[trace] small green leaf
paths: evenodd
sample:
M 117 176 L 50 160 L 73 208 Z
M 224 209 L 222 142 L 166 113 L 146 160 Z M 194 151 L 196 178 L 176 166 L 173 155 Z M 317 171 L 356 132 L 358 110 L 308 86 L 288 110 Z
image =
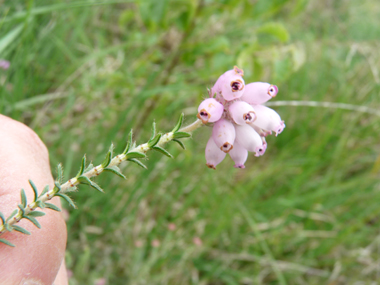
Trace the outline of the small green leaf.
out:
M 145 169 L 148 169 L 143 163 L 138 160 L 134 158 L 130 159 L 127 160 L 135 163 L 141 167 Z
M 130 143 L 128 141 L 124 149 L 123 154 L 125 154 L 129 151 L 130 147 Z
M 81 176 L 76 179 L 81 183 L 79 184 L 83 184 L 90 185 L 92 181 L 87 177 L 85 176 Z
M 18 207 L 22 213 L 22 216 L 24 216 L 25 212 L 25 210 L 23 206 L 24 205 L 18 204 Z
M 13 227 L 12 225 L 13 229 L 19 232 L 23 233 L 27 235 L 28 235 L 32 234 L 27 230 L 17 225 L 13 225 Z
M 94 167 L 94 166 L 91 162 L 86 168 L 84 171 L 85 172 L 87 172 L 93 169 Z
M 151 148 L 157 144 L 161 138 L 162 134 L 157 134 L 154 138 L 149 140 L 148 143 L 148 147 Z
M 32 222 L 36 227 L 41 228 L 41 226 L 39 222 L 34 217 L 30 216 L 24 216 L 24 218 Z
M 38 193 L 37 188 L 34 183 L 30 180 L 29 179 L 29 184 L 30 184 L 34 192 L 34 200 L 32 201 L 36 201 L 38 197 Z
M 4 224 L 4 225 L 7 231 L 11 232 L 13 229 L 9 224 L 10 223 L 8 223 Z
M 127 159 L 140 158 L 146 158 L 146 155 L 144 153 L 136 152 L 130 152 L 126 154 L 127 158 Z
M 113 173 L 117 175 L 122 178 L 126 179 L 126 178 L 120 171 L 119 167 L 115 166 L 110 167 L 104 168 L 104 171 L 108 171 Z
M 171 140 L 177 143 L 185 150 L 186 149 L 184 144 L 180 141 L 180 140 L 176 139 Z
M 176 125 L 173 129 L 172 132 L 174 133 L 178 131 L 181 127 L 183 122 L 184 114 L 183 112 L 180 116 L 180 117 Z
M 88 178 L 89 177 L 83 176 L 81 176 L 77 178 L 80 183 L 83 184 L 88 185 L 99 191 L 104 193 L 103 189 L 96 183 Z
M 82 159 L 81 166 L 79 171 L 76 176 L 77 177 L 81 176 L 83 173 L 86 167 L 86 155 L 84 155 Z
M 177 132 L 173 134 L 173 138 L 175 139 L 182 138 L 187 138 L 192 136 L 188 133 L 184 132 Z
M 103 168 L 107 167 L 110 163 L 113 155 L 113 151 L 114 147 L 112 143 L 111 145 L 108 152 L 106 157 L 104 161 L 103 161 L 101 165 L 102 165 Z
M 21 189 L 21 201 L 23 208 L 25 208 L 27 204 L 27 200 L 26 195 L 24 189 Z
M 0 218 L 2 222 L 3 225 L 5 222 L 5 218 L 2 212 L 0 212 Z
M 63 179 L 63 168 L 61 163 L 57 165 L 57 181 L 60 183 L 62 183 Z
M 44 209 L 46 206 L 44 202 L 40 200 L 37 200 L 36 202 L 37 206 L 41 208 L 42 209 Z
M 67 201 L 69 205 L 74 208 L 77 209 L 77 207 L 74 203 L 70 197 L 62 193 L 57 193 L 56 196 L 58 196 L 62 198 Z
M 150 140 L 154 139 L 154 138 L 156 134 L 156 124 L 157 123 L 153 122 L 152 127 L 152 134 Z
M 112 155 L 111 152 L 108 152 L 105 159 L 102 163 L 101 166 L 104 168 L 108 166 L 111 160 Z
M 133 130 L 131 130 L 129 134 L 127 144 L 123 152 L 123 154 L 127 154 L 130 149 L 131 145 L 132 147 Z
M 165 155 L 169 157 L 169 158 L 173 158 L 173 156 L 166 150 L 165 149 L 158 146 L 153 146 L 155 147 L 151 148 L 159 152 L 160 152 Z
M 12 247 L 15 247 L 15 245 L 8 241 L 4 239 L 0 239 L 0 242 Z
M 48 208 L 52 210 L 54 210 L 60 212 L 61 210 L 60 208 L 53 204 L 49 203 L 45 203 L 46 208 Z
M 45 194 L 49 191 L 50 188 L 49 185 L 46 185 L 41 193 L 39 197 L 43 196 Z
M 104 193 L 104 191 L 98 184 L 93 181 L 91 181 L 92 183 L 91 182 L 90 186 L 99 191 L 103 193 Z
M 27 215 L 27 216 L 32 217 L 40 217 L 45 215 L 47 213 L 45 213 L 41 211 L 33 211 L 28 214 Z
M 56 181 L 54 182 L 55 186 L 54 189 L 53 189 L 55 193 L 59 193 L 61 190 L 61 185 Z
M 281 42 L 286 42 L 289 40 L 289 36 L 290 37 L 288 32 L 284 25 L 280 23 L 270 22 L 259 27 L 256 31 L 259 34 L 266 34 L 271 35 L 278 39 Z
M 6 219 L 6 223 L 18 213 L 18 210 L 17 209 L 13 211 L 10 216 Z

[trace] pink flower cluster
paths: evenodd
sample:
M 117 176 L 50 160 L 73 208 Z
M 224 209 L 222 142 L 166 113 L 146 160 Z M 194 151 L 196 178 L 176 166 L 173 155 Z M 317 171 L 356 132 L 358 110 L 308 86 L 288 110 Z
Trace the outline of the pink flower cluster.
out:
M 212 88 L 209 93 L 210 98 L 205 99 L 198 107 L 198 117 L 204 124 L 209 123 L 213 123 L 212 135 L 208 141 L 205 152 L 207 166 L 214 169 L 225 157 L 227 152 L 235 163 L 234 167 L 239 168 L 243 168 L 248 156 L 248 152 L 254 152 L 256 156 L 260 156 L 265 153 L 267 146 L 265 137 L 273 132 L 277 135 L 282 132 L 285 127 L 284 121 L 280 117 L 278 113 L 262 104 L 266 102 L 277 95 L 278 91 L 277 86 L 262 82 L 255 82 L 245 85 L 243 77 L 244 71 L 235 66 L 234 69 L 228 71 L 221 75 Z

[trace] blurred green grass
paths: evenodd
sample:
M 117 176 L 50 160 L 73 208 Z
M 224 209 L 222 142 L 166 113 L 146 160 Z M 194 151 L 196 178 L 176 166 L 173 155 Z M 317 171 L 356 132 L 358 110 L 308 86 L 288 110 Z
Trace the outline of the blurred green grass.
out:
M 280 92 L 275 100 L 302 100 L 336 102 L 379 108 L 380 79 L 378 69 L 380 62 L 380 3 L 374 0 L 354 1 L 280 0 L 240 1 L 187 0 L 139 1 L 0 1 L 0 57 L 11 61 L 11 69 L 0 72 L 0 112 L 31 126 L 48 145 L 53 169 L 60 161 L 64 165 L 66 178 L 76 174 L 83 153 L 96 163 L 100 162 L 112 141 L 120 151 L 131 128 L 135 130 L 137 143 L 149 139 L 150 125 L 154 119 L 163 132 L 171 129 L 181 112 L 185 112 L 187 125 L 195 119 L 196 108 L 219 75 L 237 64 L 244 69 L 246 82 L 267 81 L 279 86 Z M 268 139 L 269 147 L 264 157 L 250 156 L 245 170 L 235 170 L 227 157 L 215 172 L 205 167 L 204 148 L 210 132 L 205 128 L 198 130 L 186 144 L 186 152 L 173 145 L 166 147 L 176 158 L 171 159 L 152 152 L 146 162 L 148 171 L 129 164 L 123 167 L 127 181 L 105 174 L 96 181 L 106 189 L 105 195 L 83 187 L 72 196 L 80 209 L 70 211 L 66 263 L 73 275 L 69 284 L 95 284 L 99 278 L 105 278 L 109 284 L 371 284 L 379 278 L 379 179 L 380 163 L 378 135 L 380 128 L 380 119 L 373 115 L 335 109 L 283 106 L 275 108 L 288 125 L 282 134 Z M 175 223 L 175 231 L 167 227 Z

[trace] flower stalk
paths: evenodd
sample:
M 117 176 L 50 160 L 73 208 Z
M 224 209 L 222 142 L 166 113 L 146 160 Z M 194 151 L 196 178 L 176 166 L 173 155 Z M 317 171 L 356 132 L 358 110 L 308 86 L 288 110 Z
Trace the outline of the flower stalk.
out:
M 103 189 L 98 184 L 91 180 L 91 178 L 99 175 L 104 172 L 111 172 L 125 179 L 126 178 L 121 172 L 118 165 L 125 161 L 133 162 L 146 169 L 146 166 L 138 159 L 146 158 L 146 153 L 151 150 L 155 150 L 169 157 L 173 156 L 162 147 L 169 142 L 174 141 L 178 143 L 184 149 L 184 145 L 180 139 L 191 137 L 190 133 L 201 126 L 202 122 L 198 120 L 188 126 L 181 129 L 183 118 L 182 113 L 177 124 L 172 131 L 164 134 L 156 133 L 155 122 L 153 125 L 152 136 L 148 142 L 137 146 L 133 143 L 132 130 L 130 133 L 127 145 L 122 153 L 113 156 L 113 146 L 112 144 L 103 162 L 95 167 L 91 164 L 86 167 L 86 156 L 83 157 L 80 169 L 77 175 L 66 182 L 62 184 L 63 176 L 63 170 L 61 165 L 58 165 L 58 176 L 54 186 L 51 190 L 47 185 L 43 190 L 39 196 L 38 191 L 31 179 L 29 182 L 34 192 L 34 197 L 33 202 L 29 203 L 27 201 L 24 189 L 21 190 L 21 204 L 18 205 L 18 209 L 14 210 L 7 219 L 0 211 L 0 219 L 2 223 L 0 226 L 0 236 L 6 233 L 14 230 L 29 235 L 30 232 L 16 224 L 23 219 L 27 219 L 40 229 L 42 227 L 36 218 L 45 215 L 44 212 L 35 210 L 39 208 L 43 209 L 46 208 L 58 211 L 62 211 L 56 206 L 48 202 L 54 197 L 60 197 L 67 201 L 72 207 L 76 208 L 74 203 L 67 193 L 76 190 L 78 185 L 83 184 L 90 186 L 103 193 Z M 15 246 L 6 239 L 0 238 L 0 242 L 11 246 Z

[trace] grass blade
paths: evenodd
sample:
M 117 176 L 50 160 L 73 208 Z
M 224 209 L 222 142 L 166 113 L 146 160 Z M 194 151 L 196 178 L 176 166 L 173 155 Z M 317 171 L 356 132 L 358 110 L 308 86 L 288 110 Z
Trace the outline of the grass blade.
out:
M 137 1 L 135 0 L 111 0 L 107 1 L 81 1 L 69 3 L 62 3 L 44 6 L 35 8 L 28 11 L 21 11 L 14 14 L 5 18 L 3 22 L 7 22 L 23 18 L 30 14 L 31 16 L 49 13 L 56 11 L 69 9 L 76 8 L 83 8 L 87 7 L 104 5 L 124 3 L 129 3 Z
M 23 24 L 21 24 L 17 26 L 5 35 L 4 37 L 0 38 L 0 56 L 4 50 L 13 42 L 14 42 L 16 38 L 20 35 L 23 29 Z

